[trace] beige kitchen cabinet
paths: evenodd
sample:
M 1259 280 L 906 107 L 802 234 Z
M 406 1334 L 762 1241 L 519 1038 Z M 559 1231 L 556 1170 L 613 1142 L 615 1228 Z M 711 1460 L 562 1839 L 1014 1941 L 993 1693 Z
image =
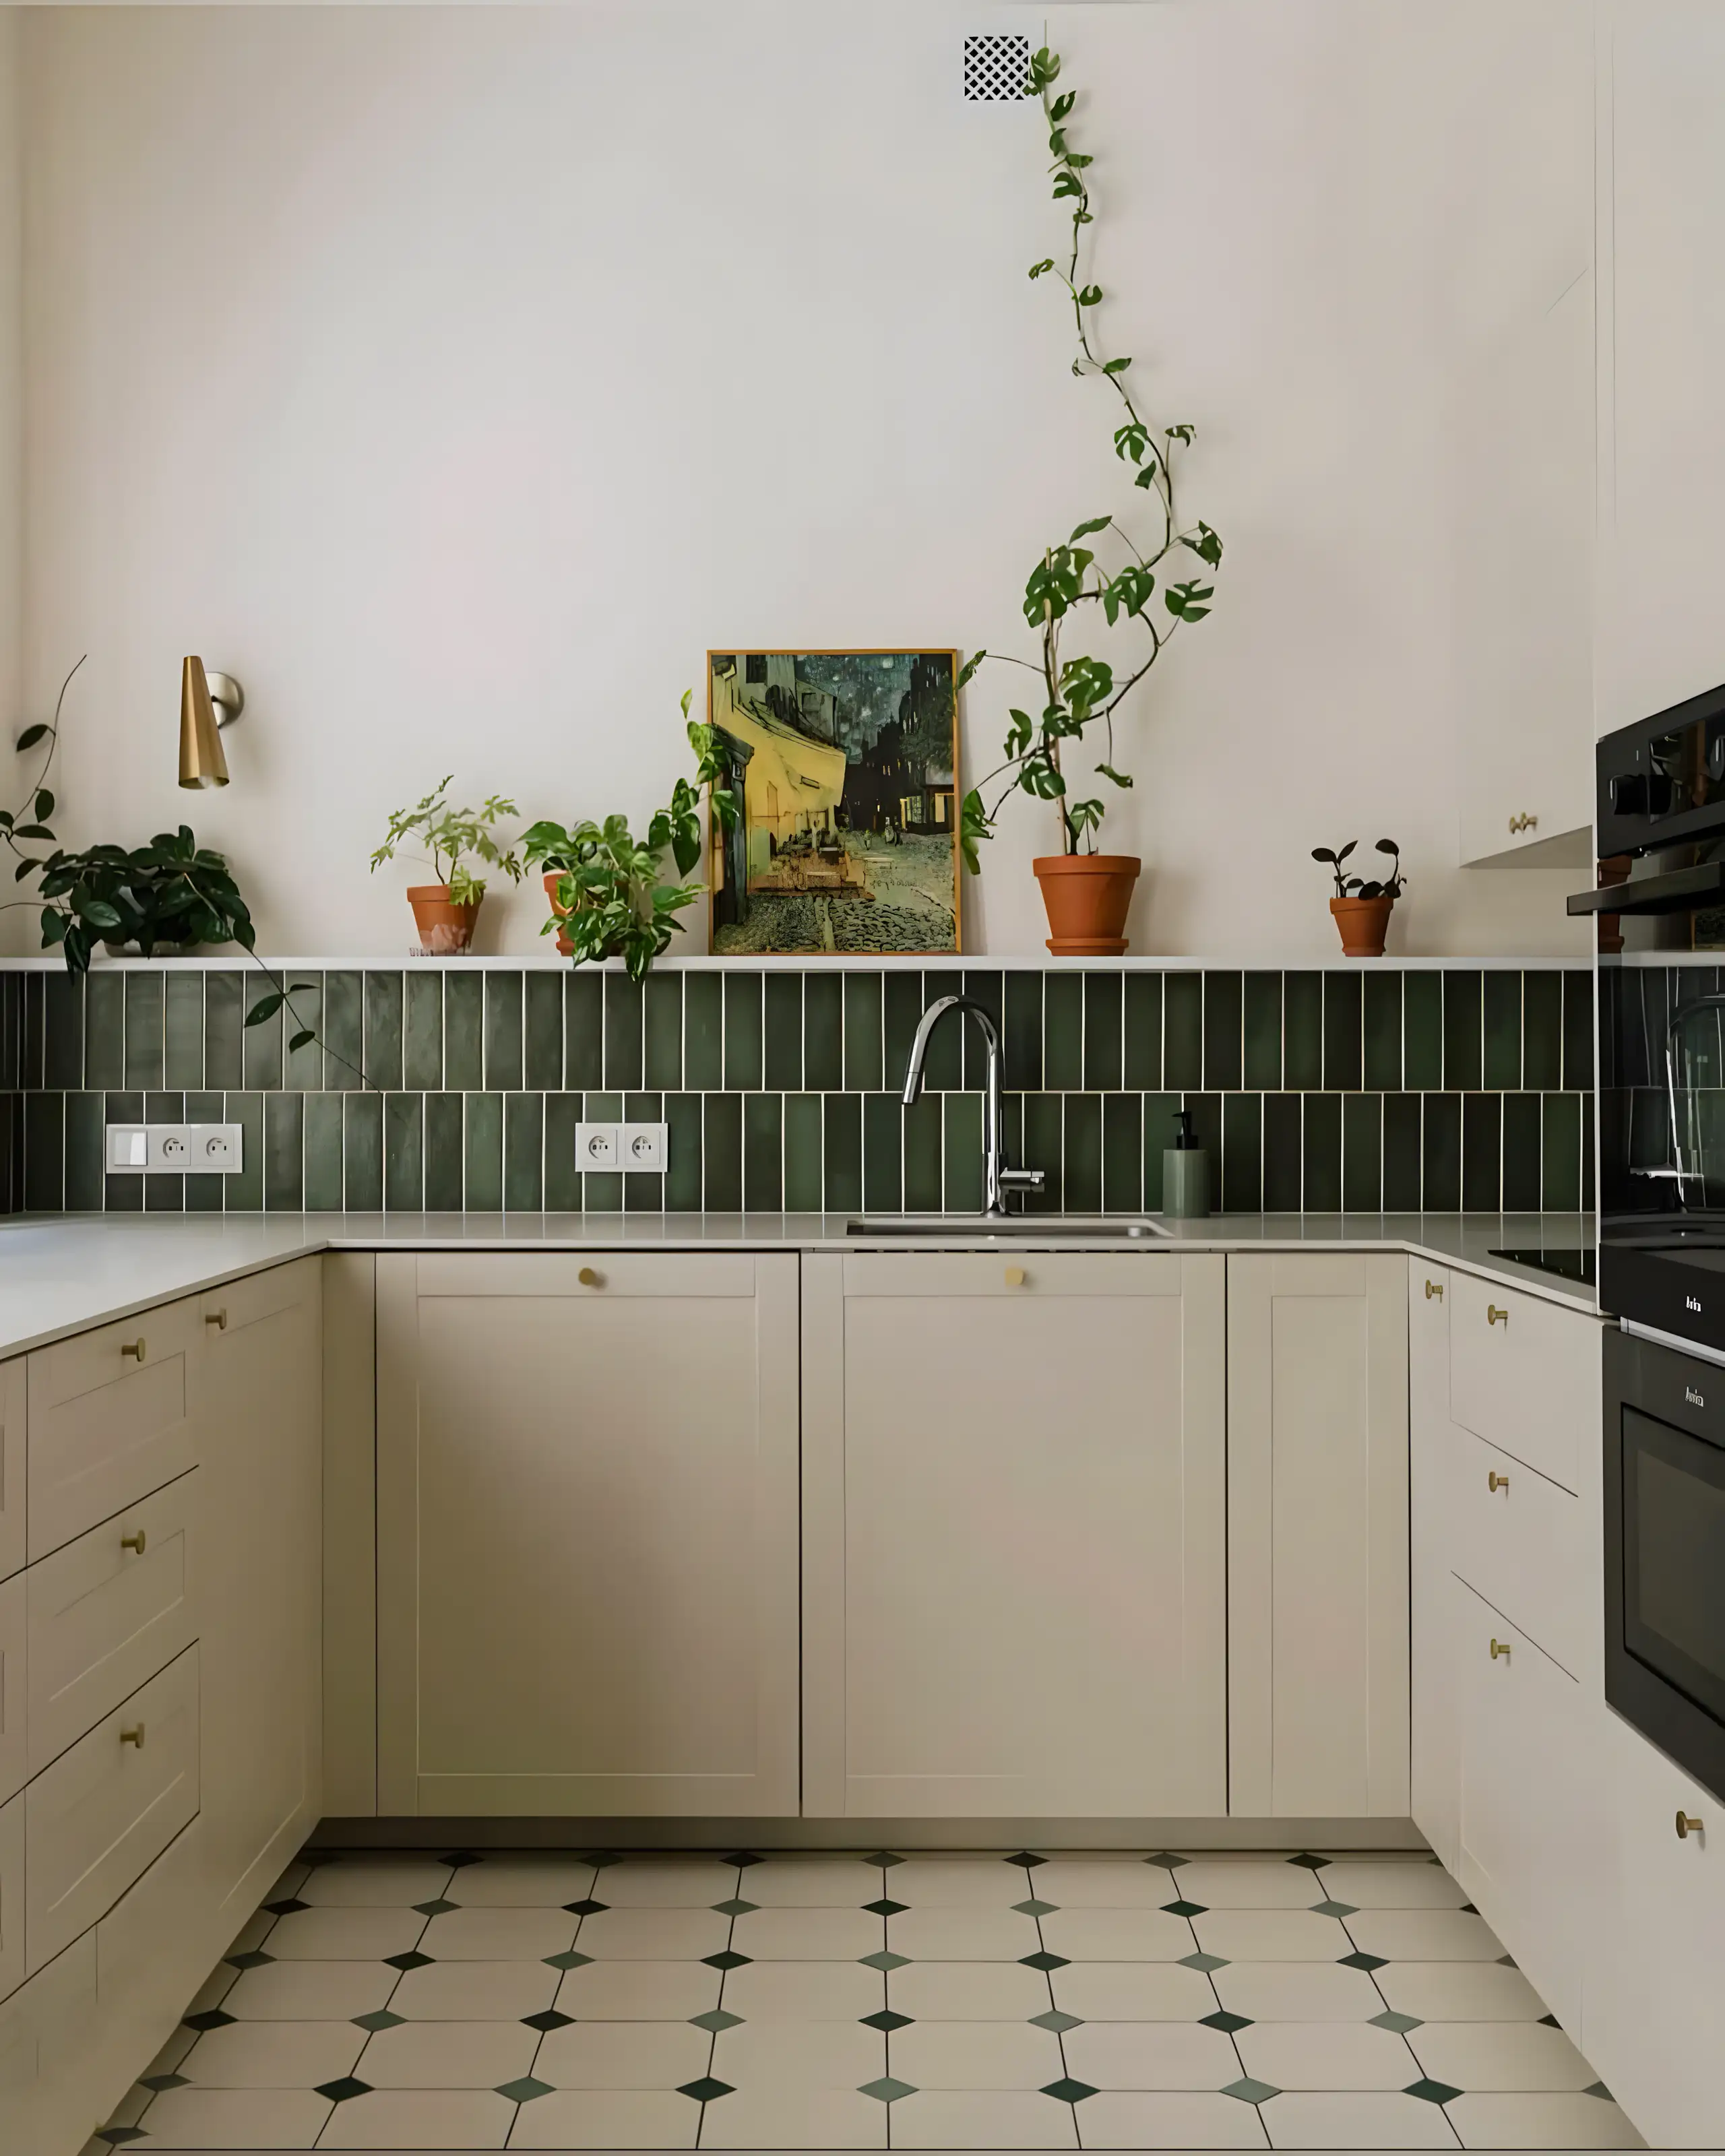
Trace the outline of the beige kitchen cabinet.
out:
M 1226 1810 L 1224 1260 L 1156 1253 L 959 1255 L 908 1251 L 809 1255 L 803 1265 L 803 1811 L 816 1817 L 1061 1818 L 1219 1815 Z
M 27 1361 L 21 1356 L 0 1363 L 0 1580 L 3 1580 L 23 1567 L 27 1557 L 25 1514 Z
M 1454 1538 L 1446 1516 L 1451 1491 L 1449 1321 L 1450 1270 L 1413 1256 L 1408 1265 L 1409 1518 L 1410 1810 L 1413 1819 L 1441 1861 L 1453 1873 L 1458 1863 L 1459 1786 L 1455 1644 L 1461 1590 L 1452 1573 Z
M 203 1829 L 220 1937 L 224 1943 L 246 1919 L 321 1815 L 321 1399 L 320 1260 L 315 1257 L 264 1270 L 203 1296 L 196 1308 L 201 1336 L 194 1379 L 203 1503 L 198 1573 L 202 1630 Z
M 634 1253 L 381 1256 L 377 1263 L 378 1811 L 391 1814 L 771 1816 L 798 1810 L 798 1260 L 792 1255 Z

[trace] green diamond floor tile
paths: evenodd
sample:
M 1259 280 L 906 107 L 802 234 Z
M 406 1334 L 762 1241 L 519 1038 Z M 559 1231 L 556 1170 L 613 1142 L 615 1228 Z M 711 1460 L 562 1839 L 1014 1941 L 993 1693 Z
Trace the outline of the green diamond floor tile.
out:
M 706 2076 L 680 2086 L 678 2092 L 699 2102 L 712 2101 L 733 2092 L 733 2086 L 711 2076 Z
M 572 1949 L 557 1954 L 543 1958 L 546 1965 L 566 1972 L 576 1968 L 590 1965 L 593 1957 Z
M 1011 1906 L 1016 1912 L 1035 1917 L 1056 1912 L 1058 1906 L 1033 1898 Z
M 611 1906 L 590 1897 L 587 1897 L 562 1906 L 566 1912 L 585 1917 L 603 1912 Z
M 431 1964 L 434 1958 L 413 1949 L 403 1953 L 384 1958 L 386 1964 L 404 1972 Z
M 1370 2025 L 1399 2034 L 1405 2035 L 1414 2029 L 1424 2025 L 1420 2018 L 1393 2010 L 1387 2010 L 1382 2014 L 1370 2018 Z
M 726 1949 L 714 1954 L 701 1958 L 706 1966 L 722 1970 L 727 1970 L 747 1965 L 752 1958 L 732 1949 Z
M 552 2007 L 521 2018 L 522 2025 L 544 2033 L 572 2025 L 573 2018 Z
M 1011 1864 L 1028 1868 L 1033 1868 L 1041 1865 L 1047 1861 L 1040 1856 L 1027 1851 L 1020 1851 L 1004 1860 Z
M 1582 2092 L 1587 2095 L 1608 2102 L 1615 2101 L 1608 2087 L 1602 2082 L 1597 2082 L 1586 2087 Z
M 154 2093 L 161 2093 L 170 2089 L 188 2085 L 187 2078 L 175 2073 L 167 2073 L 141 2076 L 138 2085 L 149 2089 Z
M 545 2083 L 529 2075 L 498 2086 L 495 2092 L 512 2101 L 524 2103 L 552 2092 L 552 2085 Z
M 748 1851 L 737 1851 L 731 1854 L 722 1861 L 732 1866 L 745 1868 L 758 1864 L 765 1861 L 759 1854 Z
M 1423 2077 L 1407 2086 L 1404 2093 L 1439 2105 L 1445 2104 L 1461 2096 L 1464 2092 L 1449 2084 L 1427 2077 Z
M 1069 1958 L 1044 1950 L 1019 1958 L 1023 1965 L 1045 1973 L 1067 1965 Z
M 897 1866 L 907 1861 L 902 1856 L 894 1852 L 882 1851 L 873 1853 L 862 1861 L 870 1865 L 885 1868 Z
M 859 1958 L 861 1964 L 884 1972 L 888 1972 L 907 1964 L 910 1958 L 893 1952 L 888 1948 Z
M 721 2009 L 716 2009 L 690 2018 L 691 2024 L 710 2033 L 717 2034 L 728 2028 L 742 2025 L 744 2017 Z
M 860 2086 L 858 2092 L 886 2103 L 890 2103 L 916 2092 L 916 2087 L 889 2075 Z
M 439 1860 L 448 1866 L 457 1869 L 467 1867 L 481 1862 L 483 1859 L 479 1852 L 465 1850 L 460 1850 L 446 1855 Z
M 1060 2035 L 1076 2027 L 1083 2025 L 1081 2018 L 1057 2010 L 1052 2010 L 1031 2018 L 1030 2025 L 1034 2025 Z
M 608 1851 L 589 1852 L 580 1860 L 598 1870 L 616 1866 L 623 1861 L 619 1854 Z M 736 1857 L 726 1861 L 732 1862 L 739 1861 Z
M 272 1964 L 275 1958 L 260 1950 L 225 1956 L 225 1964 L 243 1971 Z
M 316 2086 L 316 2092 L 335 2102 L 338 2103 L 372 2092 L 372 2085 L 351 2075 Z
M 1143 1860 L 1147 1863 L 1163 1868 L 1175 1869 L 1188 1864 L 1190 1860 L 1173 1852 L 1163 1851 L 1152 1856 Z
M 405 2017 L 384 2009 L 352 2018 L 355 2025 L 373 2034 L 388 2028 L 404 2025 Z
M 1190 1917 L 1200 1913 L 1205 1913 L 1208 1906 L 1182 1899 L 1162 1906 L 1164 1912 L 1182 1917 Z
M 1339 1958 L 1339 1965 L 1369 1972 L 1386 1965 L 1386 1959 L 1362 1951 L 1357 1951 Z
M 1224 2010 L 1219 2010 L 1215 2012 L 1200 2018 L 1201 2025 L 1230 2034 L 1252 2025 L 1250 2019 Z
M 887 2033 L 912 2025 L 914 2018 L 890 2009 L 886 2009 L 860 2018 L 863 2025 Z
M 1065 2076 L 1042 2087 L 1041 2092 L 1060 2101 L 1076 2104 L 1099 2092 L 1094 2086 L 1069 2076 Z
M 861 1906 L 868 1912 L 885 1917 L 905 1912 L 909 1906 L 884 1897 Z
M 1228 1965 L 1227 1958 L 1199 1952 L 1178 1958 L 1179 1964 L 1207 1974 Z
M 183 2016 L 183 2025 L 203 2032 L 229 2025 L 236 2018 L 217 2008 Z
M 1555 2028 L 1561 2026 L 1556 2016 L 1550 2014 L 1547 2014 L 1539 2018 L 1542 2025 Z
M 439 1897 L 423 1903 L 412 1905 L 415 1912 L 428 1917 L 452 1911 L 460 1905 L 444 1898 Z
M 1343 1918 L 1358 1912 L 1358 1907 L 1333 1900 L 1326 1900 L 1312 1906 L 1314 1912 L 1337 1918 Z
M 1514 1969 L 1518 1967 L 1512 1956 L 1507 1953 L 1496 1958 L 1498 1965 L 1504 1966 Z
M 1302 1852 L 1288 1857 L 1286 1861 L 1292 1865 L 1306 1867 L 1314 1871 L 1322 1869 L 1328 1860 L 1308 1852 Z
M 145 2138 L 144 2128 L 136 2127 L 114 2127 L 100 2129 L 97 2138 L 114 2146 L 121 2146 L 135 2140 Z
M 1253 2104 L 1262 2103 L 1281 2092 L 1278 2087 L 1250 2076 L 1245 2076 L 1224 2087 L 1220 2092 Z
M 712 1906 L 715 1912 L 733 1917 L 753 1912 L 761 1906 L 740 1898 L 734 1898 Z

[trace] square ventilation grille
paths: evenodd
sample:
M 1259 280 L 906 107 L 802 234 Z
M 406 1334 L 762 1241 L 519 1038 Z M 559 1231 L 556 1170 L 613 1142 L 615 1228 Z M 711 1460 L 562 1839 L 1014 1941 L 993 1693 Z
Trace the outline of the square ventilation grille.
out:
M 1030 54 L 1029 34 L 1002 33 L 966 35 L 963 43 L 963 95 L 967 101 L 1019 100 L 1027 95 Z

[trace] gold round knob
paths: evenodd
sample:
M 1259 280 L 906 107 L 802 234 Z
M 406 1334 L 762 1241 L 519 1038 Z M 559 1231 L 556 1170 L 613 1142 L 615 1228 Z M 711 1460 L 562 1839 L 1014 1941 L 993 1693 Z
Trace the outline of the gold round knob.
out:
M 1686 1815 L 1680 1808 L 1676 1815 L 1676 1832 L 1678 1839 L 1686 1839 L 1692 1835 L 1699 1835 L 1704 1833 L 1703 1822 L 1700 1818 Z
M 1444 1294 L 1443 1284 L 1435 1282 L 1429 1279 L 1425 1281 L 1425 1293 L 1427 1300 L 1436 1299 L 1441 1301 Z
M 135 1342 L 122 1342 L 121 1352 L 123 1358 L 132 1358 L 141 1364 L 146 1358 L 146 1342 L 141 1335 Z
M 121 1545 L 123 1550 L 131 1551 L 141 1555 L 145 1552 L 146 1545 L 146 1532 L 141 1528 L 133 1533 L 122 1536 Z
M 1486 1314 L 1489 1326 L 1501 1323 L 1507 1328 L 1509 1313 L 1507 1308 L 1500 1309 L 1491 1304 L 1488 1304 Z
M 1512 1652 L 1511 1643 L 1501 1642 L 1494 1638 L 1490 1641 L 1490 1652 L 1491 1660 L 1509 1659 Z
M 1015 1266 L 1005 1268 L 1004 1278 L 1007 1286 L 1014 1288 L 1023 1286 L 1027 1281 L 1024 1268 Z
M 1506 1492 L 1509 1490 L 1509 1477 L 1493 1470 L 1488 1471 L 1488 1489 L 1494 1493 L 1501 1490 Z
M 578 1278 L 580 1284 L 588 1287 L 598 1287 L 603 1285 L 603 1276 L 593 1267 L 583 1265 L 578 1270 Z
M 216 1312 L 205 1313 L 204 1321 L 207 1326 L 215 1326 L 218 1330 L 225 1331 L 228 1321 L 228 1314 L 224 1307 Z
M 141 1750 L 144 1747 L 146 1732 L 145 1725 L 141 1722 L 133 1729 L 122 1728 L 120 1732 L 120 1740 L 122 1745 L 131 1745 Z

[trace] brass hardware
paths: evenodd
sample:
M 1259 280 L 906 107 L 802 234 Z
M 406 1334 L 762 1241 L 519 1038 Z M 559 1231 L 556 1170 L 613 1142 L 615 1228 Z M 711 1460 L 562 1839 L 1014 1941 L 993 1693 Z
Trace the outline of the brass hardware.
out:
M 146 1342 L 141 1335 L 135 1342 L 122 1343 L 121 1352 L 123 1358 L 135 1358 L 141 1365 L 146 1358 Z
M 244 699 L 241 685 L 228 675 L 208 672 L 201 658 L 193 655 L 183 659 L 179 768 L 179 786 L 188 788 L 222 788 L 229 783 L 225 752 L 218 739 L 219 730 L 232 723 L 244 709 Z
M 1703 1821 L 1699 1818 L 1686 1815 L 1680 1808 L 1676 1815 L 1676 1832 L 1678 1839 L 1686 1839 L 1692 1835 L 1700 1835 L 1704 1832 Z
M 145 1725 L 141 1722 L 133 1729 L 122 1728 L 119 1733 L 121 1745 L 131 1745 L 141 1750 L 144 1747 L 146 1732 Z
M 580 1284 L 588 1287 L 598 1287 L 603 1285 L 603 1276 L 593 1267 L 584 1265 L 579 1269 L 578 1278 Z
M 1507 1308 L 1500 1309 L 1488 1303 L 1487 1314 L 1488 1326 L 1501 1323 L 1507 1328 L 1508 1317 L 1510 1314 Z
M 1536 816 L 1522 812 L 1510 818 L 1508 821 L 1508 831 L 1513 835 L 1526 830 L 1537 829 L 1538 821 Z
M 1023 1268 L 1014 1266 L 1005 1269 L 1004 1281 L 1009 1287 L 1020 1287 L 1026 1283 L 1026 1273 Z
M 1429 1279 L 1425 1281 L 1425 1293 L 1427 1300 L 1437 1299 L 1442 1301 L 1444 1294 L 1443 1284 L 1435 1282 Z
M 131 1534 L 122 1536 L 121 1546 L 123 1550 L 132 1551 L 140 1555 L 144 1553 L 146 1545 L 146 1532 L 141 1528 Z
M 1511 1643 L 1497 1641 L 1494 1637 L 1490 1643 L 1490 1650 L 1491 1658 L 1495 1661 L 1498 1659 L 1509 1659 L 1511 1656 Z
M 204 1322 L 207 1326 L 215 1326 L 218 1330 L 225 1331 L 228 1321 L 228 1314 L 224 1307 L 214 1312 L 205 1312 Z
M 1509 1477 L 1506 1475 L 1500 1475 L 1496 1470 L 1488 1471 L 1488 1489 L 1494 1493 L 1501 1490 L 1506 1492 L 1509 1490 Z

